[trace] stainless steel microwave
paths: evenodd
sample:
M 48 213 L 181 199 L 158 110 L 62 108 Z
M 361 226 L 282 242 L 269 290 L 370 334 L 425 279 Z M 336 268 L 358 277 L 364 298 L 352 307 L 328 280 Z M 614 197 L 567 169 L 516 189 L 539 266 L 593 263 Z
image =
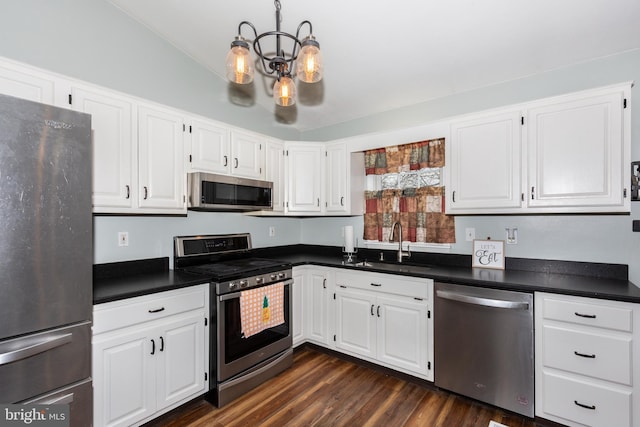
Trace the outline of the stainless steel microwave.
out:
M 188 173 L 188 209 L 204 211 L 239 211 L 262 210 L 272 210 L 272 204 L 273 182 L 222 175 L 198 172 Z

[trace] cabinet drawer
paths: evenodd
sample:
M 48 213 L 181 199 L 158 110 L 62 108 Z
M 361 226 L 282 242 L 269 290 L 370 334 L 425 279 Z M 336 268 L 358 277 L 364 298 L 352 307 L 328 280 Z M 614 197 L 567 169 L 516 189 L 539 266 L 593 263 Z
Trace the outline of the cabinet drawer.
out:
M 603 334 L 587 333 L 566 328 L 544 325 L 543 330 L 543 362 L 544 366 L 556 368 L 605 380 L 612 381 L 627 385 L 632 385 L 632 342 L 630 337 L 615 337 Z
M 96 334 L 166 317 L 188 311 L 203 308 L 205 304 L 205 295 L 206 285 L 198 285 L 198 286 L 144 296 L 94 306 L 93 323 L 93 334 Z
M 595 427 L 600 426 L 631 426 L 631 412 L 632 392 L 598 385 L 587 381 L 580 381 L 561 376 L 548 373 L 543 373 L 543 386 L 544 390 L 542 402 L 535 403 L 542 406 L 543 417 L 547 414 L 555 415 L 564 419 Z
M 577 301 L 568 301 L 557 298 L 549 297 L 545 297 L 544 302 L 544 310 L 543 315 L 544 319 L 556 320 L 597 327 L 628 332 L 632 331 L 632 309 L 619 306 L 614 306 L 612 302 L 596 302 L 581 300 L 575 297 L 571 298 Z
M 373 273 L 368 272 L 354 273 L 339 270 L 336 274 L 336 285 L 388 293 L 419 298 L 426 300 L 431 299 L 433 284 L 433 280 L 424 278 L 417 278 L 405 276 L 396 276 L 387 274 Z

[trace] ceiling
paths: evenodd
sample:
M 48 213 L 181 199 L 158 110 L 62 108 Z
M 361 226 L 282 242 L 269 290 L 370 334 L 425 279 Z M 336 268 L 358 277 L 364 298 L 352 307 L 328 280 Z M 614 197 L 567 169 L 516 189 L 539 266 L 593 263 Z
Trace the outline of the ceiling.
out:
M 298 101 L 291 114 L 277 110 L 270 96 L 272 80 L 257 76 L 249 95 L 229 96 L 230 102 L 261 105 L 274 120 L 302 131 L 319 128 L 559 68 L 640 47 L 640 0 L 401 0 L 387 1 L 365 0 L 282 0 L 282 30 L 294 34 L 301 20 L 310 20 L 324 56 L 325 72 L 322 82 L 312 85 L 298 82 Z M 242 20 L 253 22 L 259 33 L 275 30 L 275 8 L 272 0 L 108 0 L 118 7 L 224 79 L 225 56 Z M 238 89 L 229 85 L 231 95 Z M 245 38 L 252 38 L 248 32 L 242 31 Z

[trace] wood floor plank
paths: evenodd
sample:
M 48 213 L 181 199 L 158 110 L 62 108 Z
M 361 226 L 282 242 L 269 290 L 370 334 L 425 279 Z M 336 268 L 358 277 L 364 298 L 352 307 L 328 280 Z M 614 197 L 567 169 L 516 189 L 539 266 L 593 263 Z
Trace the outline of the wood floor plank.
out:
M 243 427 L 247 426 L 274 427 L 328 426 L 343 427 L 378 426 L 402 426 L 413 427 L 450 426 L 487 427 L 491 420 L 513 427 L 538 427 L 535 421 L 433 387 L 406 381 L 399 377 L 336 357 L 309 347 L 294 352 L 294 366 L 222 408 L 217 408 L 202 399 L 196 400 L 145 425 L 147 427 Z

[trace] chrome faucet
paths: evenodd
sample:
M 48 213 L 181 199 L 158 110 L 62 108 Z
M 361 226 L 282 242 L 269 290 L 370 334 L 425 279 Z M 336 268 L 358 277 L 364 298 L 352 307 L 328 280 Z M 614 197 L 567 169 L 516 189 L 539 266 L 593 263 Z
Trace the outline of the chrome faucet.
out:
M 407 252 L 402 251 L 402 226 L 400 222 L 396 220 L 392 225 L 389 237 L 389 242 L 391 242 L 393 238 L 396 225 L 398 226 L 399 230 L 398 238 L 399 244 L 397 256 L 397 260 L 400 264 L 404 257 L 409 258 L 411 255 L 409 245 L 407 245 Z

